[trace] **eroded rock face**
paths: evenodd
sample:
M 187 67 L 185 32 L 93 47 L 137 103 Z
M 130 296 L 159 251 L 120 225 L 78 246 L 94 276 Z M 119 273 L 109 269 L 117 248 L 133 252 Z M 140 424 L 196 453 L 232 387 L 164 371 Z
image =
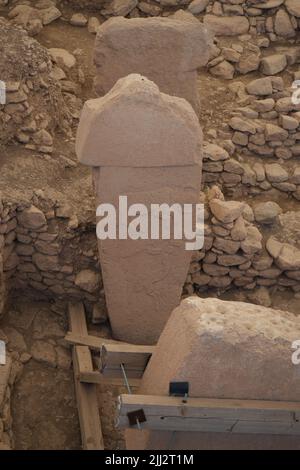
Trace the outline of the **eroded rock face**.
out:
M 292 352 L 291 345 L 293 341 L 300 337 L 300 319 L 293 314 L 243 302 L 227 302 L 216 299 L 201 299 L 197 297 L 188 297 L 173 312 L 160 338 L 156 349 L 145 371 L 139 393 L 143 394 L 168 395 L 169 381 L 189 381 L 189 396 L 197 397 L 250 399 L 298 401 L 300 389 L 299 377 L 296 366 L 292 364 L 291 356 Z M 155 436 L 145 430 L 137 436 L 136 431 L 127 431 L 127 449 L 137 448 L 134 439 L 141 448 L 177 449 L 197 448 L 211 449 L 222 448 L 271 448 L 300 447 L 300 438 L 295 436 L 290 438 L 281 436 L 209 433 L 165 433 L 155 432 Z
M 211 15 L 205 15 L 204 20 L 204 24 L 213 31 L 216 36 L 234 36 L 240 34 L 244 34 L 248 32 L 249 28 L 249 22 L 247 18 L 243 16 L 236 16 L 226 17 L 222 16 L 222 17 Z
M 118 81 L 111 91 L 102 98 L 88 101 L 83 110 L 77 136 L 77 154 L 81 162 L 94 167 L 94 179 L 97 203 L 111 203 L 118 211 L 119 195 L 127 196 L 128 207 L 134 203 L 145 204 L 150 215 L 150 204 L 197 203 L 199 194 L 201 175 L 202 135 L 197 117 L 192 108 L 185 100 L 163 94 L 154 83 L 139 75 L 131 75 Z M 98 241 L 100 259 L 109 317 L 115 337 L 129 342 L 150 344 L 156 342 L 171 312 L 179 303 L 183 284 L 187 273 L 192 252 L 185 250 L 185 240 L 173 240 L 171 234 L 171 240 L 131 239 L 107 239 Z
M 162 92 L 184 98 L 191 103 L 196 111 L 199 107 L 196 84 L 197 74 L 197 69 L 207 63 L 211 41 L 210 36 L 205 27 L 191 15 L 182 12 L 178 12 L 170 18 L 140 18 L 126 19 L 122 17 L 110 19 L 99 27 L 96 39 L 94 60 L 97 68 L 97 75 L 95 85 L 97 92 L 101 95 L 109 91 L 118 79 L 132 73 L 139 73 L 156 83 Z

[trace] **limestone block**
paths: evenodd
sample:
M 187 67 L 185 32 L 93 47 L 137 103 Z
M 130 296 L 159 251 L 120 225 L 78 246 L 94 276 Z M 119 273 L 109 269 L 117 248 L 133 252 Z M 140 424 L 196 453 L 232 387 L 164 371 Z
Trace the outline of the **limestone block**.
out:
M 103 23 L 98 30 L 95 45 L 94 59 L 97 70 L 97 76 L 95 82 L 96 91 L 101 95 L 109 91 L 117 80 L 132 73 L 140 73 L 157 84 L 162 92 L 184 98 L 191 103 L 195 110 L 198 111 L 197 76 L 197 69 L 208 62 L 211 40 L 210 35 L 204 26 L 191 15 L 182 15 L 178 12 L 170 18 L 138 18 L 126 19 L 122 17 L 112 18 Z
M 189 396 L 196 397 L 299 401 L 300 386 L 299 373 L 299 366 L 293 364 L 291 358 L 292 352 L 291 343 L 300 338 L 300 318 L 293 314 L 256 305 L 233 301 L 222 301 L 218 299 L 201 299 L 197 297 L 188 297 L 173 312 L 160 338 L 156 349 L 146 369 L 138 393 L 168 396 L 169 381 L 189 381 Z M 232 434 L 217 433 L 138 431 L 134 430 L 126 430 L 126 449 L 263 449 L 300 448 L 300 436 L 291 437 L 276 435 Z

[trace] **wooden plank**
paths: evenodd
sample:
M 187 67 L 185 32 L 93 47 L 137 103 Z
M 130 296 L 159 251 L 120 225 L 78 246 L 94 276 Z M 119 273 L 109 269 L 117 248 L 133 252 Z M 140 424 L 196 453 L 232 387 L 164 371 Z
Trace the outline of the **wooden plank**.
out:
M 100 372 L 93 370 L 93 366 L 91 354 L 89 348 L 85 346 L 80 345 L 75 347 L 76 358 L 78 366 L 78 373 L 77 377 L 80 382 L 91 383 L 100 383 Z
M 94 373 L 91 354 L 89 348 L 86 346 L 75 345 L 73 348 L 73 364 L 76 394 L 83 448 L 85 450 L 103 450 L 104 446 L 99 413 L 99 409 L 97 397 L 97 388 L 96 384 L 79 382 L 80 372 L 89 373 Z M 84 307 L 82 303 L 69 303 L 69 318 L 71 331 L 77 333 L 88 336 Z
M 98 384 L 102 384 L 101 375 L 99 371 L 82 371 L 84 372 L 79 372 L 78 377 L 77 377 L 80 382 Z
M 104 446 L 100 420 L 98 403 L 97 398 L 96 385 L 94 384 L 81 383 L 77 377 L 79 370 L 76 351 L 77 345 L 73 349 L 73 364 L 75 379 L 75 386 L 79 416 L 83 449 L 86 450 L 103 450 Z
M 140 345 L 114 344 L 103 344 L 101 351 L 101 358 L 103 365 L 109 367 L 118 365 L 122 362 L 125 366 L 140 367 L 145 367 L 149 359 L 155 350 L 155 346 Z
M 119 344 L 120 342 L 109 339 L 86 334 L 78 334 L 75 332 L 71 331 L 66 333 L 65 339 L 67 343 L 74 345 L 84 345 L 89 347 L 90 349 L 95 350 L 101 350 L 102 345 L 105 344 Z M 127 344 L 125 343 L 120 343 L 123 344 Z
M 70 302 L 68 305 L 69 322 L 71 329 L 71 331 L 79 335 L 83 336 L 87 336 L 88 334 L 87 326 L 86 321 L 84 306 L 82 302 Z
M 300 423 L 295 420 L 295 413 L 299 412 L 300 402 L 284 402 L 249 400 L 193 398 L 189 398 L 185 401 L 181 398 L 174 397 L 139 395 L 130 395 L 124 394 L 119 397 L 119 414 L 118 427 L 123 428 L 129 427 L 127 413 L 142 408 L 148 420 L 141 426 L 146 429 L 153 429 L 179 431 L 219 432 L 285 434 L 300 435 Z
M 100 372 L 100 384 L 105 385 L 116 386 L 120 387 L 121 386 L 125 386 L 124 379 L 122 378 L 115 378 L 107 377 L 103 376 Z M 129 378 L 128 381 L 130 386 L 133 387 L 139 387 L 141 383 L 141 379 L 137 378 Z
M 153 346 L 139 345 L 129 345 L 125 344 L 121 345 L 117 344 L 106 344 L 101 347 L 100 358 L 101 366 L 100 368 L 103 375 L 115 378 L 120 377 L 123 375 L 119 364 L 123 364 L 124 368 L 125 368 L 127 377 L 134 378 L 141 378 L 149 360 L 155 349 Z

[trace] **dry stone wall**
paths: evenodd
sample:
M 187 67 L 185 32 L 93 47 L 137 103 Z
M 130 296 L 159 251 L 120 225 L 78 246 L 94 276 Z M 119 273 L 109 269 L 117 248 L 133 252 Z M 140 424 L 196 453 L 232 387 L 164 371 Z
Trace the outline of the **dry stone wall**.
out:
M 0 221 L 0 313 L 13 289 L 17 289 L 25 296 L 32 294 L 36 297 L 49 299 L 84 300 L 93 312 L 93 321 L 105 321 L 107 317 L 101 271 L 98 259 L 97 241 L 94 224 L 83 225 L 78 226 L 68 207 L 51 202 L 47 207 L 34 196 L 33 201 L 25 203 L 9 203 L 2 201 Z M 188 275 L 183 287 L 183 295 L 199 292 L 215 291 L 222 292 L 237 286 L 250 292 L 257 287 L 276 287 L 280 289 L 291 289 L 296 293 L 300 291 L 300 248 L 298 244 L 300 229 L 296 233 L 297 221 L 297 213 L 281 213 L 280 207 L 275 203 L 269 202 L 256 204 L 253 211 L 248 204 L 237 201 L 225 201 L 222 192 L 214 185 L 206 194 L 202 193 L 201 198 L 205 205 L 205 240 L 204 247 L 193 255 Z M 275 221 L 279 222 L 283 228 L 279 231 L 284 233 L 284 227 L 289 227 L 290 233 L 285 237 L 265 235 L 263 227 Z
M 185 9 L 197 17 L 214 30 L 217 36 L 233 36 L 245 34 L 258 35 L 265 35 L 272 41 L 284 38 L 293 39 L 299 27 L 300 9 L 298 0 L 181 0 L 103 0 L 99 2 L 95 0 L 69 0 L 70 4 L 84 8 L 90 7 L 97 10 L 106 18 L 114 16 L 126 16 L 131 18 L 151 16 L 166 16 L 179 9 Z
M 13 385 L 17 373 L 17 369 L 12 367 L 13 362 L 11 356 L 7 354 L 6 359 L 6 364 L 0 366 L 0 450 L 6 450 L 10 449 L 13 445 L 12 422 L 10 402 L 11 393 L 11 389 Z M 0 329 L 0 340 L 3 340 L 1 333 L 2 333 Z
M 260 215 L 264 217 L 264 222 L 268 223 L 273 222 L 279 213 L 273 205 L 268 203 L 256 206 L 254 212 L 248 204 L 237 201 L 225 201 L 222 192 L 215 185 L 202 199 L 206 206 L 205 242 L 203 249 L 196 253 L 190 266 L 190 271 L 184 289 L 184 294 L 190 294 L 194 292 L 204 292 L 211 288 L 218 289 L 224 291 L 229 288 L 236 287 L 251 291 L 257 287 L 267 287 L 276 286 L 280 289 L 291 288 L 295 293 L 300 291 L 300 250 L 295 238 L 294 243 L 287 243 L 273 236 L 267 235 L 263 237 L 261 231 L 257 226 L 256 222 Z M 287 224 L 286 217 L 282 218 L 282 225 Z
M 68 205 L 50 201 L 45 202 L 35 195 L 32 202 L 8 203 L 3 200 L 0 212 L 0 260 L 2 259 L 0 274 L 0 313 L 3 308 L 7 299 L 7 294 L 13 289 L 18 289 L 26 295 L 33 293 L 40 298 L 60 298 L 70 300 L 80 299 L 90 303 L 97 303 L 101 297 L 103 302 L 104 296 L 98 261 L 95 236 L 88 225 L 79 226 L 77 218 L 71 211 Z
M 206 142 L 204 149 L 203 178 L 205 183 L 209 186 L 218 183 L 228 195 L 235 193 L 240 189 L 241 194 L 245 195 L 249 194 L 254 195 L 271 190 L 272 188 L 289 195 L 296 200 L 300 200 L 300 168 L 297 163 L 287 168 L 280 160 L 280 163 L 274 162 L 267 159 L 266 163 L 254 159 L 253 163 L 239 159 L 229 153 L 233 150 L 229 144 L 227 147 L 229 151 L 216 144 Z M 288 149 L 289 147 L 282 147 Z
M 53 132 L 57 127 L 67 132 L 72 121 L 70 100 L 66 94 L 63 95 L 62 88 L 57 75 L 61 73 L 67 78 L 62 69 L 53 63 L 55 58 L 44 47 L 35 40 L 29 37 L 26 32 L 17 25 L 12 25 L 0 17 L 0 48 L 1 56 L 0 73 L 1 81 L 5 82 L 6 102 L 0 105 L 0 144 L 4 145 L 13 142 L 18 142 L 30 150 L 36 150 L 42 153 L 51 154 L 53 150 Z

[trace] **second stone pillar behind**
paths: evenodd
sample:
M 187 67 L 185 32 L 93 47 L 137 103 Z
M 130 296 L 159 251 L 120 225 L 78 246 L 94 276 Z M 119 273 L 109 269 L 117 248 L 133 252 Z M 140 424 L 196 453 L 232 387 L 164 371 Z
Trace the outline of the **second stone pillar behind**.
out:
M 151 204 L 197 203 L 200 191 L 202 151 L 202 134 L 197 117 L 190 105 L 183 99 L 162 94 L 154 83 L 139 75 L 131 75 L 118 81 L 109 93 L 102 98 L 87 101 L 83 110 L 77 135 L 76 150 L 80 161 L 94 168 L 94 176 L 97 204 L 109 203 L 118 208 L 119 195 L 127 196 L 128 205 L 141 204 L 147 207 L 149 215 Z M 185 239 L 121 239 L 98 240 L 100 259 L 108 311 L 114 337 L 121 340 L 136 343 L 152 344 L 156 342 L 172 310 L 179 304 L 183 285 L 186 278 L 192 252 L 185 249 Z
M 96 36 L 94 59 L 97 71 L 95 86 L 97 92 L 102 95 L 110 90 L 117 80 L 132 73 L 138 73 L 155 82 L 158 86 L 161 92 L 185 98 L 193 107 L 198 114 L 199 108 L 199 103 L 197 82 L 198 68 L 205 66 L 208 60 L 211 43 L 211 35 L 203 25 L 193 15 L 180 11 L 168 18 L 139 18 L 127 19 L 120 17 L 110 19 L 101 25 Z

